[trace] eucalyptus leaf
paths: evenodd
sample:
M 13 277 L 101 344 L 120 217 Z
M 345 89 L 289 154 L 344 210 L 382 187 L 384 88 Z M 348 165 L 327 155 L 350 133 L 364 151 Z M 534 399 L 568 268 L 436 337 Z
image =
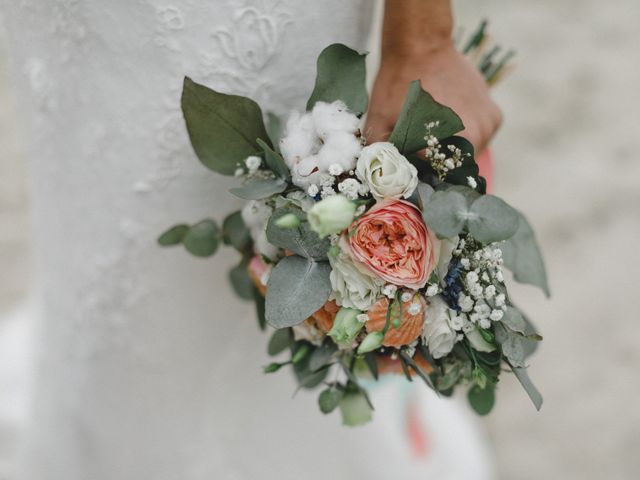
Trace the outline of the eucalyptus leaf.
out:
M 257 318 L 260 329 L 264 331 L 266 329 L 265 306 L 265 299 L 257 288 L 254 286 L 253 292 Z
M 543 403 L 543 399 L 540 393 L 531 381 L 527 371 L 525 368 L 516 368 L 512 366 L 512 369 L 516 377 L 524 389 L 538 411 L 540 410 Z
M 338 100 L 342 101 L 346 104 L 350 111 L 356 114 L 361 114 L 366 111 L 368 102 L 368 94 L 366 88 L 366 77 L 365 56 L 342 44 L 332 44 L 324 49 L 320 54 L 317 61 L 317 74 L 314 89 L 307 103 L 306 110 L 311 110 L 317 101 L 321 101 L 329 103 Z
M 223 222 L 223 239 L 225 244 L 231 246 L 241 253 L 245 252 L 251 247 L 252 243 L 250 232 L 245 224 L 240 211 L 236 211 L 225 218 Z
M 492 409 L 495 403 L 495 386 L 489 384 L 484 389 L 476 385 L 470 388 L 468 392 L 468 399 L 473 409 L 480 415 L 487 415 Z
M 451 109 L 436 102 L 431 95 L 421 88 L 420 82 L 417 80 L 411 83 L 406 99 L 399 117 L 389 139 L 402 153 L 413 153 L 426 147 L 426 124 L 437 121 L 440 123 L 435 127 L 430 131 L 437 139 L 443 139 L 463 130 L 464 126 L 457 114 Z
M 327 253 L 331 246 L 329 238 L 321 239 L 316 232 L 312 230 L 309 224 L 306 220 L 306 216 L 301 210 L 290 207 L 283 207 L 275 211 L 271 216 L 267 224 L 266 233 L 268 241 L 274 245 L 291 251 L 303 257 L 318 260 L 323 260 L 327 258 Z M 277 220 L 287 214 L 295 214 L 301 221 L 300 225 L 296 228 L 281 228 L 276 224 Z
M 431 197 L 435 191 L 432 186 L 426 183 L 419 182 L 416 191 L 418 192 L 418 196 L 420 205 L 419 205 L 423 211 L 427 209 Z
M 275 328 L 282 328 L 294 326 L 302 322 L 322 307 L 328 299 L 331 292 L 331 284 L 329 278 L 331 267 L 327 262 L 318 262 L 298 256 L 290 256 L 282 259 L 273 269 L 270 275 L 267 287 L 266 304 L 266 321 Z
M 343 391 L 333 387 L 329 387 L 321 392 L 318 399 L 319 406 L 322 413 L 326 414 L 330 413 L 337 408 L 344 394 Z
M 537 242 L 532 228 L 524 216 L 519 213 L 518 228 L 514 235 L 501 246 L 505 266 L 513 272 L 516 281 L 537 286 L 542 289 L 548 298 L 550 295 L 546 271 L 542 255 Z
M 339 404 L 342 417 L 343 424 L 347 426 L 358 426 L 369 422 L 372 418 L 372 410 L 364 394 L 360 391 L 350 391 L 345 393 Z
M 220 231 L 215 221 L 209 219 L 205 219 L 189 228 L 183 239 L 183 243 L 186 249 L 195 256 L 206 257 L 213 255 L 218 249 L 220 237 Z
M 294 373 L 297 379 L 299 388 L 312 389 L 321 384 L 326 379 L 328 372 L 327 368 L 322 369 L 314 372 L 309 369 L 309 357 L 306 357 L 304 360 L 293 365 Z
M 265 154 L 265 162 L 267 167 L 279 178 L 286 180 L 290 178 L 290 171 L 281 155 L 269 147 L 265 142 L 260 139 L 257 139 L 257 143 L 263 150 Z
M 180 224 L 172 227 L 163 233 L 158 239 L 158 243 L 162 246 L 171 246 L 176 245 L 181 243 L 184 237 L 189 230 L 189 226 L 185 224 Z
M 509 330 L 500 323 L 495 323 L 495 334 L 496 340 L 500 346 L 503 354 L 506 358 L 511 366 L 516 367 L 525 367 L 525 362 L 526 350 L 524 345 L 525 339 L 521 336 Z
M 500 322 L 514 332 L 526 335 L 527 325 L 522 315 L 517 308 L 512 306 L 508 306 Z
M 253 100 L 245 97 L 220 93 L 194 82 L 185 76 L 183 87 L 181 105 L 191 143 L 197 156 L 206 167 L 225 175 L 233 175 L 239 163 L 249 156 L 256 154 L 260 149 L 256 142 L 257 138 L 268 139 L 260 108 Z
M 254 284 L 250 277 L 247 269 L 248 265 L 248 261 L 242 261 L 241 263 L 229 271 L 229 280 L 236 294 L 241 298 L 245 300 L 253 300 L 254 298 L 253 294 Z
M 316 371 L 325 366 L 331 363 L 333 355 L 337 350 L 337 348 L 334 342 L 330 340 L 325 340 L 322 345 L 318 347 L 313 351 L 309 360 L 309 369 L 312 371 Z
M 275 114 L 271 112 L 266 113 L 267 118 L 266 129 L 269 137 L 277 152 L 278 150 L 279 140 L 281 136 L 282 132 L 282 122 L 280 118 Z
M 440 238 L 451 238 L 460 233 L 464 227 L 468 211 L 467 201 L 463 195 L 457 192 L 451 191 L 437 191 L 431 195 L 428 205 L 423 212 L 423 216 L 426 223 Z
M 230 189 L 230 192 L 237 197 L 247 200 L 257 200 L 267 198 L 284 191 L 287 187 L 287 182 L 280 178 L 261 178 L 257 177 L 249 180 L 241 186 Z
M 513 236 L 518 228 L 518 212 L 500 198 L 490 195 L 483 195 L 474 201 L 470 208 L 470 216 L 468 220 L 468 227 L 469 231 L 474 238 L 479 241 L 486 244 L 505 240 Z
M 292 345 L 293 341 L 293 336 L 291 330 L 287 328 L 283 329 L 275 330 L 269 341 L 267 351 L 270 356 L 274 356 L 284 351 Z

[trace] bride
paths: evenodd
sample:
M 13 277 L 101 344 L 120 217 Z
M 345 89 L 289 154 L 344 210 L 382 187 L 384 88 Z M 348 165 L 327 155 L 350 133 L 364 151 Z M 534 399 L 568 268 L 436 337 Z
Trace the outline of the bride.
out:
M 231 260 L 196 260 L 177 250 L 160 250 L 154 239 L 175 217 L 193 221 L 230 211 L 229 181 L 202 168 L 191 151 L 178 104 L 184 74 L 215 89 L 250 96 L 278 116 L 303 106 L 313 85 L 316 55 L 328 44 L 340 42 L 365 52 L 375 5 L 371 0 L 243 0 L 137 1 L 62 0 L 54 2 L 1 0 L 16 111 L 21 113 L 23 144 L 31 162 L 38 298 L 37 366 L 31 391 L 30 420 L 23 435 L 18 478 L 30 480 L 133 480 L 383 478 L 485 479 L 492 476 L 486 440 L 471 414 L 454 400 L 440 400 L 426 390 L 390 378 L 374 392 L 375 422 L 354 431 L 340 426 L 338 416 L 323 417 L 314 405 L 315 396 L 300 392 L 293 401 L 294 382 L 284 374 L 264 377 L 259 366 L 266 364 L 266 337 L 255 328 L 252 307 L 234 299 L 225 279 Z M 389 0 L 385 6 L 380 69 L 374 84 L 366 135 L 371 140 L 383 139 L 398 115 L 408 82 L 419 77 L 435 98 L 459 111 L 467 127 L 465 134 L 479 149 L 485 146 L 499 125 L 500 116 L 479 73 L 451 46 L 452 8 L 446 0 Z

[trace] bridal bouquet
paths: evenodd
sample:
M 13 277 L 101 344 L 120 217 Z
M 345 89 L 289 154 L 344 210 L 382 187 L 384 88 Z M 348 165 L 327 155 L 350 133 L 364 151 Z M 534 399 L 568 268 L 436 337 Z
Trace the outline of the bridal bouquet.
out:
M 339 407 L 345 424 L 354 425 L 370 420 L 372 408 L 365 386 L 384 373 L 404 374 L 410 381 L 416 376 L 441 395 L 450 396 L 456 387 L 465 385 L 471 406 L 480 414 L 489 413 L 494 403 L 495 389 L 504 367 L 513 371 L 538 409 L 543 401 L 526 374 L 526 358 L 540 338 L 513 302 L 505 285 L 503 266 L 511 270 L 516 280 L 535 284 L 547 291 L 545 271 L 533 231 L 523 215 L 496 196 L 486 194 L 486 181 L 479 173 L 471 143 L 455 134 L 465 128 L 454 111 L 436 102 L 416 81 L 411 84 L 400 116 L 387 142 L 367 143 L 360 128 L 367 105 L 364 56 L 341 44 L 327 46 L 318 59 L 316 84 L 303 113 L 295 112 L 288 117 L 281 136 L 273 115 L 266 126 L 259 106 L 248 98 L 220 93 L 185 78 L 181 104 L 192 145 L 202 164 L 216 172 L 237 177 L 239 185 L 230 193 L 248 202 L 242 210 L 231 213 L 220 225 L 210 218 L 193 225 L 176 225 L 158 238 L 161 245 L 183 244 L 191 254 L 205 257 L 216 253 L 220 243 L 233 247 L 242 257 L 229 276 L 238 295 L 255 301 L 261 326 L 275 328 L 268 345 L 269 355 L 287 357 L 264 368 L 269 373 L 290 365 L 302 389 L 324 385 L 319 397 L 319 407 L 325 414 Z

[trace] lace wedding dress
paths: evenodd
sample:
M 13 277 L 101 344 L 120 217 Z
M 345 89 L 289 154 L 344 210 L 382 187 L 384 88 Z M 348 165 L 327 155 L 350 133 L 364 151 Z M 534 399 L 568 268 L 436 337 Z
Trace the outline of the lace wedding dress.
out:
M 248 95 L 277 115 L 303 106 L 313 85 L 316 55 L 329 43 L 342 42 L 364 52 L 371 22 L 371 0 L 276 1 L 224 0 L 83 0 L 1 0 L 6 46 L 24 147 L 31 163 L 39 306 L 38 360 L 31 393 L 30 422 L 24 433 L 19 479 L 36 480 L 354 479 L 359 478 L 488 478 L 490 471 L 482 436 L 465 408 L 452 401 L 438 400 L 421 385 L 418 393 L 390 380 L 374 391 L 375 421 L 366 427 L 352 430 L 339 426 L 339 415 L 321 416 L 315 404 L 317 394 L 297 393 L 288 373 L 264 376 L 260 367 L 267 363 L 265 335 L 257 330 L 252 306 L 236 300 L 225 278 L 236 256 L 223 254 L 208 260 L 195 259 L 181 249 L 158 249 L 154 239 L 174 221 L 194 222 L 209 216 L 218 219 L 240 205 L 227 191 L 233 181 L 208 171 L 198 163 L 190 147 L 178 105 L 183 75 L 222 91 Z M 410 445 L 408 432 L 419 426 L 419 452 Z M 418 406 L 411 426 L 406 421 L 407 401 Z

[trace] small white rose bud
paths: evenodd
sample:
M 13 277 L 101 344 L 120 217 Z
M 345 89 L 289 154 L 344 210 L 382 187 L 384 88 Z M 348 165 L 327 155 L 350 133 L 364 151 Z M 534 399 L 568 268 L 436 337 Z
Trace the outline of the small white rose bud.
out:
M 322 239 L 330 234 L 339 233 L 348 228 L 352 222 L 355 215 L 356 205 L 351 201 L 342 195 L 333 195 L 315 204 L 308 212 L 308 220 L 311 227 Z

